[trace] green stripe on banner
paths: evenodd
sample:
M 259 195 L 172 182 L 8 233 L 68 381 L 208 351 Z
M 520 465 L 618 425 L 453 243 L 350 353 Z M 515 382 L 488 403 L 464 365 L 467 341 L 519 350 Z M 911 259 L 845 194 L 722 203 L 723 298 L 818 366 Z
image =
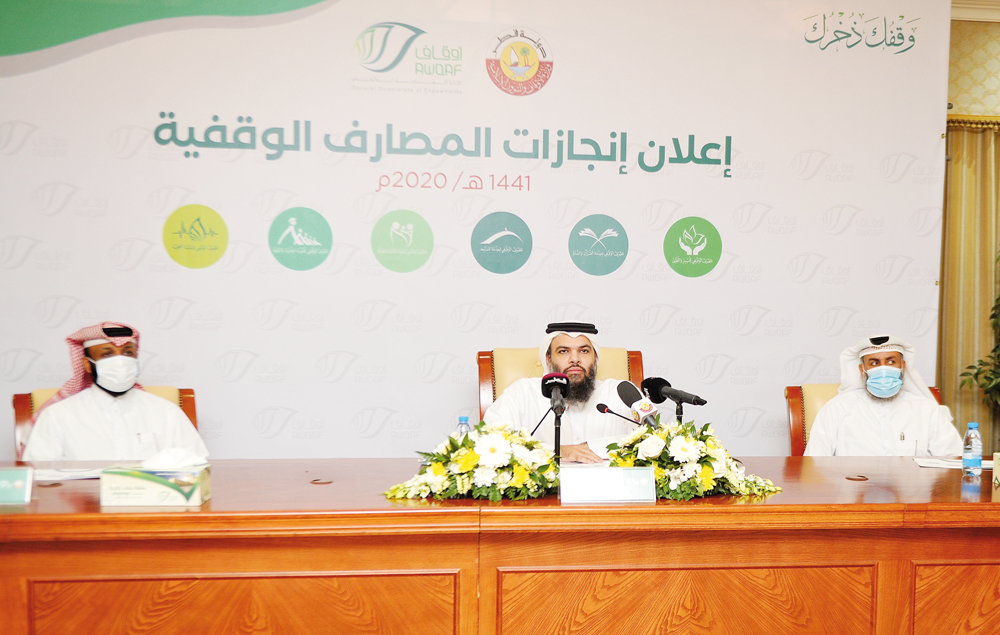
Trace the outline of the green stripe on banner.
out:
M 0 57 L 21 54 L 45 49 L 99 33 L 130 25 L 169 18 L 199 16 L 255 16 L 282 13 L 318 4 L 324 0 L 4 0 L 0 0 Z

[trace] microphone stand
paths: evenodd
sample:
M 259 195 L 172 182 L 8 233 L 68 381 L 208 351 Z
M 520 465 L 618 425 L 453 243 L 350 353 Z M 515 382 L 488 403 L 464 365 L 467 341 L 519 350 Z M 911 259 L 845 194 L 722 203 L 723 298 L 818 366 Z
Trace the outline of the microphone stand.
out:
M 676 407 L 675 411 L 677 423 L 678 425 L 682 425 L 683 409 L 683 403 L 679 400 L 674 400 Z
M 554 395 L 552 410 L 555 416 L 554 423 L 554 438 L 555 460 L 557 465 L 561 465 L 561 417 L 565 410 L 565 403 L 560 392 L 559 388 L 553 388 L 553 397 Z

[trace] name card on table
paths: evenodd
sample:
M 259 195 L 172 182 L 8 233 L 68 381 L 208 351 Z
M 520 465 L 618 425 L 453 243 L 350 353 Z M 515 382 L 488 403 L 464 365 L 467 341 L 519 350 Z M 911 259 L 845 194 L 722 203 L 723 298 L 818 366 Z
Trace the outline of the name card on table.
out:
M 560 469 L 559 478 L 560 482 L 559 491 L 561 503 L 611 503 L 634 502 L 655 502 L 655 477 L 652 467 L 635 467 L 631 468 L 607 467 L 600 465 L 563 465 Z
M 32 478 L 33 468 L 28 467 L 8 468 L 0 469 L 0 504 L 28 504 L 31 500 Z

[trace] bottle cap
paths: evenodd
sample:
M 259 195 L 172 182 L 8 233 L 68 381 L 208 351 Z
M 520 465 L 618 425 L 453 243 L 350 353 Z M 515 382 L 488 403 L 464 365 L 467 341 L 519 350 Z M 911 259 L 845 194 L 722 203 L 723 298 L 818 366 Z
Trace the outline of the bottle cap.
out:
M 462 423 L 468 423 L 469 419 L 468 416 L 460 416 L 459 418 L 459 422 Z
M 970 429 L 977 429 L 979 426 L 978 422 L 969 422 L 967 427 Z

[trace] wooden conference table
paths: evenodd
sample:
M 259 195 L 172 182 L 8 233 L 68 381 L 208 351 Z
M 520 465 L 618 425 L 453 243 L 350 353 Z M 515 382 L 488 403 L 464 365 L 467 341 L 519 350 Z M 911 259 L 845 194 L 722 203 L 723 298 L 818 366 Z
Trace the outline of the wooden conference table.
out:
M 979 491 L 962 493 L 959 470 L 919 469 L 910 458 L 745 458 L 746 470 L 774 480 L 785 491 L 760 501 L 728 497 L 644 505 L 563 506 L 556 497 L 526 502 L 389 502 L 380 493 L 416 472 L 415 459 L 214 461 L 212 501 L 192 510 L 100 508 L 97 480 L 35 488 L 30 506 L 2 508 L 0 519 L 0 632 L 11 635 L 286 633 L 290 634 L 415 633 L 439 634 L 660 633 L 1000 633 L 1000 503 L 992 502 L 991 471 L 984 471 Z

